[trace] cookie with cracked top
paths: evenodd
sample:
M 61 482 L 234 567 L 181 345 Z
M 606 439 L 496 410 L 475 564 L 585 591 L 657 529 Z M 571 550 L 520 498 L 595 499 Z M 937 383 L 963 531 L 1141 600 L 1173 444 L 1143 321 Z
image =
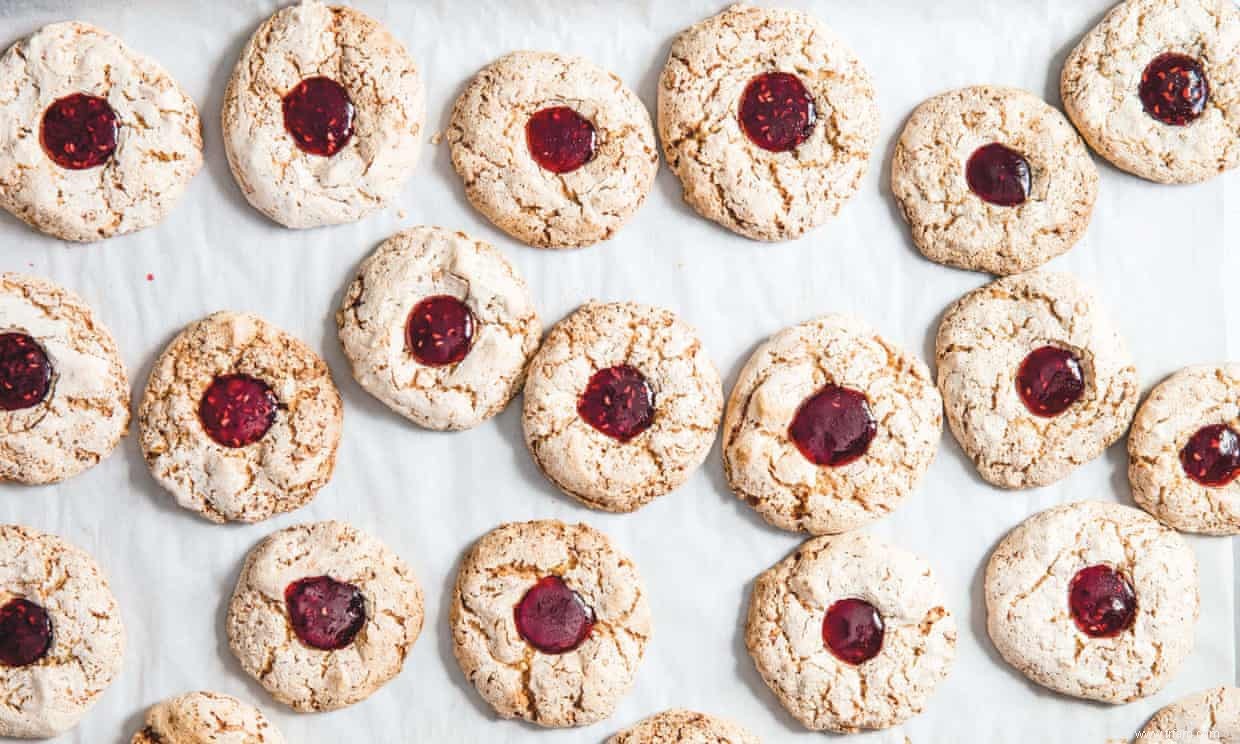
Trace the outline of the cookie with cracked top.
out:
M 1184 697 L 1160 709 L 1146 724 L 1132 744 L 1207 744 L 1218 742 L 1229 744 L 1240 740 L 1240 688 L 1223 686 L 1210 689 Z
M 613 736 L 606 744 L 760 744 L 761 740 L 755 735 L 729 720 L 706 714 L 687 710 L 673 709 L 656 714 Z
M 233 741 L 243 744 L 285 744 L 285 739 L 260 710 L 231 696 L 213 692 L 201 691 L 180 695 L 160 702 L 148 709 L 143 728 L 132 736 L 131 744 L 164 744 L 173 742 L 187 744 L 222 744 Z

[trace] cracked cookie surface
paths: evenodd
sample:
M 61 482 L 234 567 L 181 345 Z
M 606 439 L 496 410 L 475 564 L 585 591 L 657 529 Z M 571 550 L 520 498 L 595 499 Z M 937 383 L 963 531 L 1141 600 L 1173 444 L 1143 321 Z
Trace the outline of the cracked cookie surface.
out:
M 231 696 L 214 692 L 201 691 L 185 694 L 162 701 L 148 709 L 143 728 L 132 737 L 131 744 L 285 744 L 285 739 L 260 710 Z
M 760 744 L 760 739 L 742 727 L 726 719 L 692 711 L 675 709 L 662 712 L 645 719 L 634 726 L 613 736 L 606 744 Z
M 1159 710 L 1141 730 L 1132 744 L 1209 744 L 1213 743 L 1232 744 L 1240 741 L 1240 689 L 1233 687 L 1218 687 L 1187 696 Z

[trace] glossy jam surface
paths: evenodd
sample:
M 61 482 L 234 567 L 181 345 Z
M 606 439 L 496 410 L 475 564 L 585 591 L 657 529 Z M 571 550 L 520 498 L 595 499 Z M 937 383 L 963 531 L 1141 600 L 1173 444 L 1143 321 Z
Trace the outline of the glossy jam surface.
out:
M 1000 206 L 1016 206 L 1022 204 L 1029 196 L 1032 186 L 1030 165 L 1022 154 L 999 143 L 992 143 L 976 150 L 966 163 L 966 179 L 971 191 L 984 201 Z
M 885 625 L 881 616 L 873 605 L 861 599 L 849 598 L 835 602 L 829 607 L 824 619 L 822 632 L 825 645 L 838 659 L 852 665 L 859 665 L 875 657 L 881 650 L 885 633 Z
M 310 154 L 326 157 L 334 155 L 346 146 L 354 134 L 354 107 L 346 90 L 340 84 L 329 78 L 318 76 L 304 79 L 283 97 L 283 112 L 286 131 L 291 135 L 299 148 Z
M 327 576 L 300 579 L 288 585 L 285 591 L 286 608 L 294 631 L 303 644 L 321 650 L 336 650 L 350 645 L 367 620 L 364 596 L 358 588 L 352 584 L 335 580 Z
M 1193 480 L 1202 485 L 1209 487 L 1220 487 L 1231 483 L 1240 472 L 1240 434 L 1222 423 L 1203 427 L 1194 434 L 1180 451 L 1180 460 L 1185 473 Z
M 1079 360 L 1069 351 L 1054 346 L 1043 346 L 1026 355 L 1018 371 L 1016 383 L 1019 395 L 1030 412 L 1040 417 L 1052 417 L 1060 414 L 1082 397 L 1085 387 L 1084 375 Z
M 621 442 L 627 442 L 647 430 L 653 421 L 654 407 L 654 394 L 642 373 L 629 365 L 618 365 L 595 372 L 579 399 L 578 412 L 582 419 L 604 434 Z
M 40 140 L 46 154 L 60 167 L 72 170 L 81 170 L 100 166 L 111 158 L 117 147 L 118 127 L 115 113 L 106 99 L 82 93 L 75 93 L 57 100 L 44 112 L 40 129 Z
M 50 647 L 52 639 L 52 627 L 50 617 L 44 608 L 34 602 L 21 598 L 13 598 L 0 609 L 0 664 L 10 667 L 20 667 L 32 664 L 45 656 Z
M 526 129 L 527 146 L 532 157 L 540 167 L 557 174 L 565 174 L 576 170 L 592 160 L 596 154 L 597 140 L 595 127 L 592 122 L 565 105 L 543 109 L 532 115 L 527 122 Z
M 1099 564 L 1080 570 L 1071 581 L 1069 592 L 1069 608 L 1077 626 L 1084 634 L 1097 638 L 1113 638 L 1131 627 L 1136 614 L 1137 604 L 1135 592 L 1127 577 L 1107 565 Z
M 549 654 L 562 654 L 576 649 L 590 636 L 596 621 L 594 610 L 586 604 L 579 594 L 570 588 L 560 576 L 550 575 L 541 579 L 528 590 L 514 610 L 517 629 L 522 638 L 541 652 Z
M 243 374 L 217 376 L 201 397 L 199 408 L 200 419 L 207 434 L 218 444 L 232 448 L 243 447 L 258 441 L 265 435 L 275 421 L 278 403 L 274 394 L 266 383 L 251 376 Z
M 877 424 L 864 393 L 838 385 L 828 385 L 802 403 L 789 426 L 788 435 L 804 456 L 814 464 L 833 467 L 845 465 L 858 459 L 866 453 L 877 432 Z
M 805 86 L 796 75 L 780 72 L 770 72 L 755 76 L 747 85 L 740 100 L 739 119 L 743 131 L 755 145 L 771 152 L 785 152 L 793 150 L 809 138 L 816 124 L 817 114 L 814 101 Z
M 1139 88 L 1139 95 L 1146 113 L 1156 120 L 1171 126 L 1182 126 L 1192 123 L 1202 114 L 1209 99 L 1209 84 L 1201 61 L 1186 55 L 1174 53 L 1165 53 L 1152 60 L 1143 72 Z
M 464 359 L 471 349 L 474 332 L 474 316 L 468 307 L 459 299 L 446 295 L 436 295 L 420 301 L 409 314 L 406 330 L 407 342 L 411 354 L 421 363 L 430 366 L 445 366 L 457 363 Z
M 42 347 L 30 335 L 14 332 L 0 334 L 0 410 L 12 411 L 30 408 L 38 405 L 46 398 L 51 386 L 52 370 L 51 363 Z

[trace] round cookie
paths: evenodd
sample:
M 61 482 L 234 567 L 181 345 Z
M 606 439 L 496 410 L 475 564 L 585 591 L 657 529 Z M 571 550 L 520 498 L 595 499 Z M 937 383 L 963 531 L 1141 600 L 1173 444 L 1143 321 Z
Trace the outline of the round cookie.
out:
M 808 729 L 845 733 L 893 727 L 920 713 L 936 686 L 948 675 L 954 660 L 957 635 L 955 619 L 945 604 L 945 597 L 929 565 L 919 557 L 858 531 L 844 535 L 813 538 L 756 579 L 749 608 L 745 642 L 758 670 L 781 704 Z
M 148 709 L 143 729 L 133 736 L 130 744 L 229 744 L 284 744 L 286 740 L 258 709 L 233 697 L 219 693 L 202 691 L 184 694 L 161 702 Z
M 522 50 L 502 57 L 479 72 L 456 101 L 446 134 L 454 167 L 463 180 L 467 196 L 474 207 L 504 232 L 527 244 L 545 248 L 571 248 L 587 246 L 612 237 L 635 213 L 650 192 L 659 163 L 651 118 L 638 97 L 619 78 L 580 57 Z
M 668 165 L 682 182 L 684 200 L 702 215 L 747 238 L 768 241 L 793 239 L 833 218 L 858 189 L 878 134 L 878 113 L 871 79 L 853 52 L 830 28 L 803 11 L 752 7 L 738 4 L 683 31 L 675 41 L 660 79 L 658 98 L 658 127 Z
M 85 23 L 71 21 L 51 24 L 11 46 L 0 59 L 0 206 L 36 229 L 63 240 L 89 242 L 136 231 L 158 223 L 175 204 L 203 163 L 202 125 L 195 104 L 159 64 L 135 52 L 110 33 Z
M 421 631 L 424 617 L 422 591 L 411 569 L 381 541 L 343 522 L 329 521 L 293 526 L 265 538 L 247 557 L 229 607 L 226 625 L 230 646 L 246 672 L 255 678 L 278 701 L 300 712 L 321 712 L 342 708 L 366 699 L 398 674 Z
M 890 184 L 919 250 L 932 261 L 959 268 L 1008 275 L 1035 268 L 1070 249 L 1081 237 L 1089 222 L 1098 189 L 1098 172 L 1085 146 L 1066 118 L 1039 98 L 1021 89 L 976 85 L 947 92 L 924 101 L 911 115 L 895 148 Z
M 1199 604 L 1197 566 L 1193 552 L 1182 537 L 1139 510 L 1111 503 L 1081 502 L 1052 507 L 1029 518 L 1003 538 L 992 555 L 987 568 L 984 587 L 990 637 L 1005 660 L 1036 683 L 1065 695 L 1117 704 L 1153 695 L 1172 678 L 1192 649 Z
M 395 234 L 366 259 L 345 294 L 337 319 L 340 340 L 359 384 L 387 406 L 420 426 L 437 430 L 470 429 L 501 411 L 521 387 L 527 362 L 538 346 L 542 328 L 526 284 L 503 254 L 490 245 L 459 232 L 420 226 Z
M 215 522 L 255 522 L 298 508 L 309 502 L 332 475 L 342 427 L 342 403 L 326 365 L 308 346 L 253 314 L 218 312 L 189 325 L 166 348 L 153 366 L 139 411 L 140 441 L 146 462 L 156 480 L 174 496 L 179 505 Z
M 375 20 L 353 8 L 306 0 L 276 12 L 260 26 L 242 52 L 225 92 L 222 117 L 225 151 L 236 181 L 250 204 L 278 223 L 291 228 L 306 228 L 357 221 L 392 202 L 410 177 L 418 161 L 425 118 L 425 93 L 419 70 L 401 43 Z
M 129 381 L 113 337 L 79 296 L 42 278 L 12 273 L 0 274 L 0 480 L 34 484 L 55 483 L 90 468 L 113 451 L 129 427 Z
M 722 391 L 719 375 L 703 349 L 695 331 L 669 311 L 639 304 L 588 302 L 550 331 L 530 365 L 524 390 L 523 422 L 526 444 L 542 472 L 563 491 L 591 507 L 614 512 L 631 512 L 682 485 L 704 460 L 713 443 L 722 411 Z
M 760 739 L 740 726 L 728 720 L 706 714 L 685 710 L 674 709 L 659 713 L 643 720 L 634 726 L 613 736 L 606 744 L 760 744 Z
M 1125 433 L 1139 398 L 1137 376 L 1127 347 L 1092 293 L 1067 274 L 1036 271 L 1001 279 L 968 293 L 946 310 L 938 330 L 936 346 L 939 385 L 951 431 L 985 480 L 1003 488 L 1032 488 L 1059 481 L 1078 466 L 1095 458 Z
M 723 466 L 733 492 L 756 509 L 770 524 L 788 530 L 830 535 L 854 529 L 890 513 L 918 483 L 935 456 L 942 428 L 942 402 L 925 363 L 886 341 L 864 322 L 844 315 L 828 315 L 778 332 L 756 350 L 740 373 L 729 398 L 723 429 Z
M 1061 78 L 1061 94 L 1068 115 L 1094 150 L 1120 169 L 1159 183 L 1190 183 L 1204 181 L 1240 165 L 1240 10 L 1232 0 L 1127 0 L 1114 7 L 1097 26 L 1087 33 L 1065 62 Z
M 1233 687 L 1217 687 L 1188 696 L 1162 708 L 1147 723 L 1135 739 L 1133 744 L 1231 744 L 1240 741 L 1240 689 Z
M 651 618 L 642 582 L 632 561 L 615 549 L 606 535 L 584 524 L 570 525 L 551 520 L 504 524 L 482 537 L 463 558 L 455 584 L 450 617 L 455 655 L 465 676 L 501 717 L 522 719 L 546 727 L 585 726 L 608 718 L 630 689 L 651 632 Z
M 0 709 L 0 737 L 49 738 L 74 728 L 121 670 L 125 646 L 125 635 L 116 601 L 96 561 L 86 552 L 55 536 L 17 525 L 0 525 L 0 691 L 6 702 Z

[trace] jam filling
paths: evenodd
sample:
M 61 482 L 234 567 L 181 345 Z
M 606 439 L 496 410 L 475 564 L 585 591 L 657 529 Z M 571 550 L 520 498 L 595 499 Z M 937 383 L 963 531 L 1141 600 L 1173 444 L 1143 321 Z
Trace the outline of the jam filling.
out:
M 23 598 L 13 598 L 0 609 L 0 664 L 9 667 L 22 667 L 35 663 L 46 655 L 52 643 L 52 627 L 50 617 L 44 608 L 35 603 Z
M 881 616 L 873 605 L 861 599 L 849 598 L 832 603 L 824 618 L 822 632 L 825 645 L 838 659 L 852 665 L 859 665 L 875 657 L 881 650 L 885 633 L 885 625 Z
M 1053 417 L 1063 412 L 1082 397 L 1085 387 L 1084 376 L 1079 360 L 1069 351 L 1054 346 L 1042 346 L 1025 357 L 1017 373 L 1017 388 L 1023 402 L 1030 412 L 1041 417 Z
M 1071 613 L 1078 628 L 1088 636 L 1096 638 L 1109 638 L 1117 636 L 1129 628 L 1135 620 L 1137 605 L 1135 592 L 1127 577 L 1107 565 L 1099 564 L 1080 570 L 1071 581 L 1069 592 L 1069 604 Z
M 284 96 L 282 103 L 285 127 L 299 148 L 312 155 L 327 157 L 333 156 L 346 146 L 354 134 L 354 119 L 355 109 L 347 92 L 338 82 L 326 77 L 318 76 L 304 79 Z
M 364 595 L 354 584 L 334 580 L 326 575 L 298 580 L 288 585 L 284 591 L 288 614 L 295 633 L 302 643 L 310 647 L 322 650 L 338 650 L 351 644 L 367 620 Z
M 75 93 L 56 100 L 43 114 L 40 130 L 40 140 L 46 154 L 60 167 L 71 170 L 81 170 L 100 166 L 111 158 L 117 147 L 118 129 L 116 114 L 106 99 L 82 93 Z
M 8 411 L 22 410 L 36 406 L 46 399 L 51 387 L 52 369 L 51 363 L 43 349 L 31 336 L 23 333 L 11 332 L 0 334 L 0 409 Z
M 817 114 L 814 100 L 802 82 L 796 75 L 780 72 L 770 72 L 755 76 L 747 85 L 742 95 L 739 110 L 739 121 L 746 136 L 757 146 L 770 152 L 787 152 L 796 148 L 811 136 L 817 121 Z
M 596 156 L 597 141 L 596 130 L 592 122 L 565 105 L 543 109 L 530 116 L 526 126 L 527 146 L 532 157 L 540 167 L 557 174 L 565 174 L 576 170 L 592 160 Z
M 1022 204 L 1029 196 L 1032 186 L 1030 165 L 1022 154 L 999 143 L 993 143 L 979 148 L 970 156 L 966 166 L 966 177 L 970 190 L 984 201 L 999 206 L 1016 206 Z
M 541 652 L 549 654 L 562 654 L 578 648 L 590 635 L 596 623 L 595 611 L 557 575 L 550 575 L 541 579 L 527 591 L 514 610 L 517 629 L 522 638 Z
M 1217 424 L 1199 428 L 1180 451 L 1180 461 L 1185 472 L 1195 482 L 1208 487 L 1220 487 L 1231 483 L 1240 472 L 1240 434 L 1227 425 Z
M 877 432 L 877 424 L 864 393 L 856 390 L 831 384 L 825 387 L 802 403 L 789 426 L 788 435 L 807 459 L 818 465 L 834 467 L 845 465 L 858 459 L 866 453 Z
M 408 318 L 406 332 L 408 348 L 418 361 L 429 366 L 445 366 L 458 363 L 464 359 L 471 349 L 474 332 L 474 316 L 468 307 L 459 299 L 446 295 L 436 295 L 422 300 L 413 308 Z
M 653 421 L 654 407 L 654 394 L 642 373 L 630 365 L 618 365 L 595 372 L 579 399 L 578 412 L 582 419 L 604 434 L 623 443 L 629 441 L 649 428 Z
M 1195 58 L 1176 53 L 1165 53 L 1152 60 L 1143 72 L 1138 91 L 1140 99 L 1147 114 L 1156 120 L 1171 126 L 1184 126 L 1193 122 L 1203 113 L 1209 98 L 1209 85 L 1203 65 Z
M 199 417 L 207 434 L 220 445 L 232 448 L 240 448 L 259 441 L 275 422 L 278 402 L 274 394 L 265 382 L 246 374 L 231 374 L 216 377 L 204 393 L 199 403 Z

